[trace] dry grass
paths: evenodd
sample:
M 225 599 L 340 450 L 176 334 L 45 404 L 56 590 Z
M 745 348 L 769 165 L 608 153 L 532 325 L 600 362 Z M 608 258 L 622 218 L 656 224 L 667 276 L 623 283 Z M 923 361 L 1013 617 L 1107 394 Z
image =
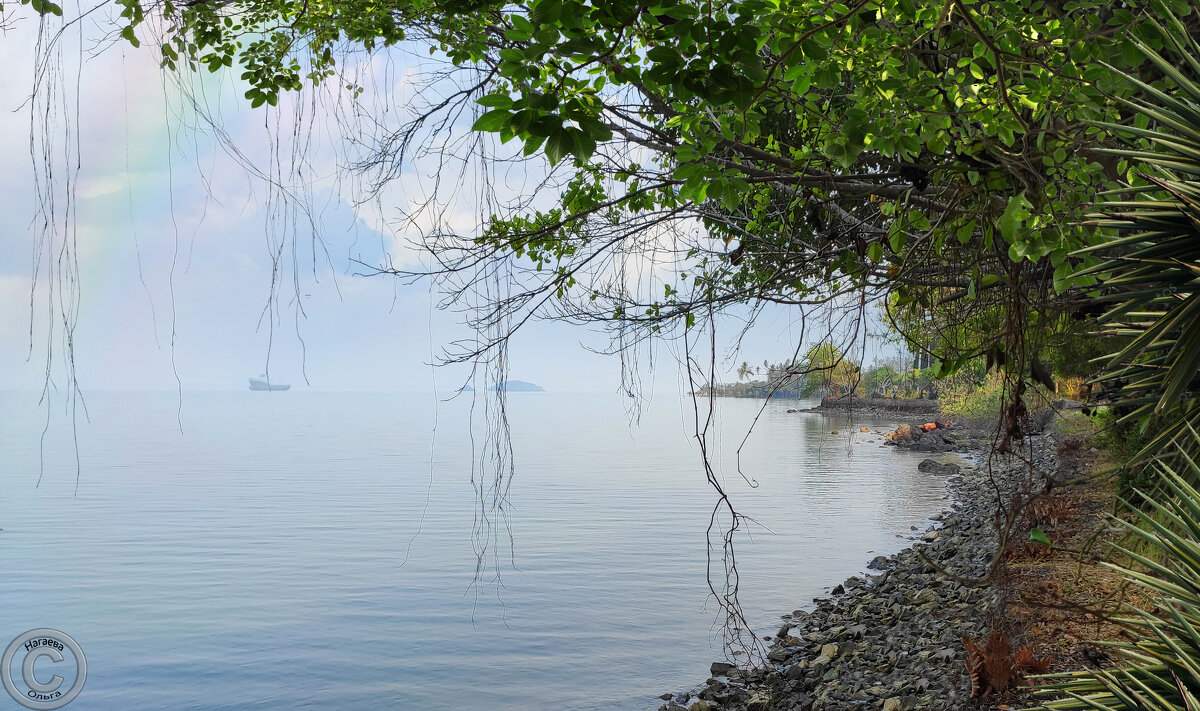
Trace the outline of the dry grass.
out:
M 1008 560 L 1004 583 L 1007 601 L 1004 617 L 1014 644 L 1027 644 L 1036 655 L 1052 659 L 1051 672 L 1068 671 L 1106 666 L 1113 662 L 1096 642 L 1130 638 L 1121 626 L 1112 621 L 1123 605 L 1137 601 L 1137 592 L 1127 586 L 1121 575 L 1101 564 L 1112 552 L 1107 544 L 1119 540 L 1122 534 L 1109 517 L 1116 505 L 1116 482 L 1112 476 L 1095 476 L 1085 483 L 1059 488 L 1029 507 L 1027 525 L 1040 527 L 1054 543 L 1049 547 L 1034 543 L 1016 545 Z M 1115 464 L 1108 453 L 1091 449 L 1088 439 L 1092 433 L 1091 421 L 1076 412 L 1058 421 L 1056 435 L 1060 443 L 1065 443 L 1064 464 L 1083 477 L 1112 470 Z M 1032 700 L 1019 694 L 994 700 L 992 709 L 1018 708 L 1036 705 Z
M 1010 601 L 1007 610 L 1015 629 L 1021 632 L 1025 642 L 1040 656 L 1053 656 L 1052 672 L 1094 667 L 1103 654 L 1092 642 L 1120 638 L 1125 634 L 1121 627 L 1109 620 L 1128 599 L 1128 592 L 1121 574 L 1101 565 L 1107 546 L 1103 545 L 1117 536 L 1106 516 L 1112 509 L 1114 495 L 1111 481 L 1101 486 L 1079 486 L 1053 493 L 1059 508 L 1067 510 L 1058 522 L 1043 529 L 1055 544 L 1038 556 L 1016 557 L 1009 562 Z

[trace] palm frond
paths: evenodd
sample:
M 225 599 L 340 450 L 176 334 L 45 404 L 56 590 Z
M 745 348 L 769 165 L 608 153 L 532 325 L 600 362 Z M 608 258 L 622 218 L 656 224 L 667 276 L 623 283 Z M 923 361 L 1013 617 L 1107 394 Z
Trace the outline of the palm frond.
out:
M 1118 669 L 1073 672 L 1042 677 L 1039 693 L 1059 698 L 1044 704 L 1044 708 L 1068 711 L 1085 709 L 1163 711 L 1200 708 L 1196 701 L 1200 691 L 1200 493 L 1190 481 L 1200 480 L 1200 465 L 1184 452 L 1180 459 L 1186 464 L 1178 471 L 1164 463 L 1156 466 L 1168 495 L 1155 497 L 1140 491 L 1152 504 L 1139 513 L 1138 525 L 1123 522 L 1151 553 L 1143 554 L 1121 547 L 1114 548 L 1132 562 L 1125 566 L 1108 564 L 1137 586 L 1150 605 L 1128 608 L 1132 614 L 1122 621 L 1133 640 L 1109 643 L 1126 664 Z M 1200 434 L 1189 428 L 1188 437 L 1200 447 Z
M 1134 460 L 1144 462 L 1159 454 L 1176 451 L 1172 443 L 1191 444 L 1180 437 L 1188 426 L 1200 422 L 1200 84 L 1184 72 L 1200 75 L 1200 46 L 1191 36 L 1172 36 L 1183 25 L 1167 11 L 1163 23 L 1154 23 L 1165 39 L 1164 50 L 1180 55 L 1182 61 L 1172 61 L 1139 39 L 1132 40 L 1156 68 L 1177 87 L 1168 93 L 1127 74 L 1121 75 L 1142 90 L 1142 97 L 1125 100 L 1127 107 L 1147 118 L 1147 128 L 1127 127 L 1121 130 L 1141 142 L 1138 146 L 1109 152 L 1141 167 L 1144 186 L 1131 187 L 1130 196 L 1100 204 L 1098 212 L 1089 216 L 1089 223 L 1112 236 L 1080 252 L 1102 258 L 1079 274 L 1098 277 L 1101 285 L 1093 297 L 1114 304 L 1100 319 L 1102 333 L 1127 337 L 1127 345 L 1107 358 L 1103 372 L 1092 383 L 1098 387 L 1098 399 L 1116 406 L 1123 422 L 1136 421 L 1144 427 L 1155 420 L 1155 434 Z

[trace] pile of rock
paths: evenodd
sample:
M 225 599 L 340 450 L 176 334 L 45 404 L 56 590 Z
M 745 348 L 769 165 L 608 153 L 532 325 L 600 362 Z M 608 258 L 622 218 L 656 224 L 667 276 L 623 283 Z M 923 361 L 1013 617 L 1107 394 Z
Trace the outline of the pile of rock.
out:
M 941 523 L 917 535 L 913 546 L 891 557 L 877 556 L 867 568 L 880 574 L 852 577 L 833 589 L 832 597 L 815 600 L 815 609 L 791 612 L 771 642 L 765 666 L 747 669 L 723 662 L 713 663 L 712 676 L 701 688 L 670 698 L 660 711 L 829 711 L 851 709 L 894 711 L 969 709 L 971 688 L 963 664 L 963 637 L 980 638 L 986 634 L 986 622 L 997 601 L 993 588 L 965 585 L 935 569 L 933 563 L 963 580 L 984 575 L 997 545 L 993 521 L 995 484 L 1004 489 L 1016 486 L 1027 470 L 1021 461 L 996 458 L 992 475 L 968 463 L 947 480 L 956 501 L 952 510 L 933 518 Z M 1040 471 L 1053 471 L 1057 457 L 1049 437 L 1036 437 L 1034 462 Z M 945 467 L 946 463 L 929 460 L 925 467 Z
M 895 431 L 885 434 L 885 441 L 889 444 L 912 449 L 921 452 L 945 452 L 954 451 L 959 443 L 958 438 L 951 431 L 950 423 L 943 420 L 933 420 L 922 424 L 902 424 Z

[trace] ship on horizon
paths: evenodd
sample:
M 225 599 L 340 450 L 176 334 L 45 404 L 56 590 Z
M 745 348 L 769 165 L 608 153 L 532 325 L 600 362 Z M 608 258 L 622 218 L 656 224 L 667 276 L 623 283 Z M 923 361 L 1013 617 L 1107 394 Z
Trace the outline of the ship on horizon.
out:
M 249 389 L 252 391 L 286 391 L 290 389 L 290 384 L 271 383 L 265 373 L 257 377 L 249 379 Z

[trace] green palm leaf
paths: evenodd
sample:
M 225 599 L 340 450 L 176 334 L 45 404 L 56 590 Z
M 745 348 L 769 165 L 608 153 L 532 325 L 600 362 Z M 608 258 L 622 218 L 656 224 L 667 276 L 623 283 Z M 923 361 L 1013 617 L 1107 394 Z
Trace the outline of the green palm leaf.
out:
M 1125 127 L 1121 132 L 1142 143 L 1124 150 L 1108 151 L 1140 167 L 1147 185 L 1132 188 L 1122 197 L 1100 205 L 1100 211 L 1088 218 L 1091 225 L 1116 235 L 1078 253 L 1101 257 L 1078 275 L 1099 277 L 1101 286 L 1094 298 L 1115 304 L 1101 319 L 1102 332 L 1127 338 L 1127 344 L 1108 358 L 1103 373 L 1094 380 L 1103 396 L 1123 413 L 1122 421 L 1139 421 L 1145 428 L 1153 418 L 1160 420 L 1148 445 L 1134 460 L 1144 462 L 1157 453 L 1173 451 L 1169 446 L 1196 417 L 1200 399 L 1200 177 L 1200 85 L 1184 72 L 1200 75 L 1200 45 L 1188 35 L 1174 36 L 1183 26 L 1176 17 L 1165 11 L 1165 22 L 1154 24 L 1165 39 L 1164 50 L 1180 55 L 1183 61 L 1172 61 L 1139 39 L 1132 40 L 1155 68 L 1176 85 L 1173 92 L 1154 87 L 1129 74 L 1121 75 L 1142 90 L 1142 98 L 1125 100 L 1125 105 L 1148 120 L 1147 128 Z
M 1132 640 L 1107 643 L 1126 663 L 1115 669 L 1058 674 L 1042 677 L 1039 693 L 1057 698 L 1044 704 L 1047 709 L 1074 711 L 1080 709 L 1174 711 L 1200 708 L 1196 702 L 1200 691 L 1200 492 L 1191 482 L 1200 480 L 1200 466 L 1187 452 L 1200 447 L 1200 438 L 1195 429 L 1185 429 L 1193 447 L 1181 447 L 1179 471 L 1162 462 L 1155 466 L 1164 486 L 1158 496 L 1138 491 L 1150 503 L 1139 515 L 1138 525 L 1121 521 L 1148 551 L 1140 553 L 1117 545 L 1113 549 L 1125 556 L 1130 565 L 1105 564 L 1136 585 L 1151 604 L 1146 609 L 1128 608 L 1134 615 L 1121 621 L 1132 636 Z

